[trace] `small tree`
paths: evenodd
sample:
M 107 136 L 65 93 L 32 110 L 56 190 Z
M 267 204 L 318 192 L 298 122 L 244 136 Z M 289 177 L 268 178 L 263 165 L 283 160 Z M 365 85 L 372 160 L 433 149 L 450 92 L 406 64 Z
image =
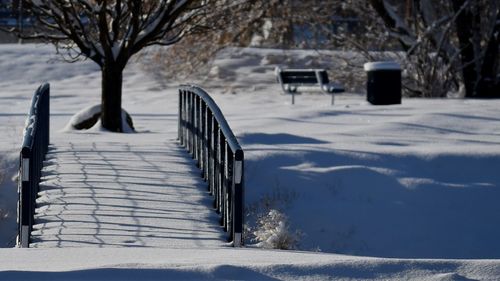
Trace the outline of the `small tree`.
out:
M 39 23 L 37 29 L 30 34 L 22 35 L 27 37 L 44 39 L 51 42 L 60 50 L 67 50 L 71 60 L 76 60 L 81 57 L 89 58 L 100 66 L 102 73 L 101 121 L 104 128 L 116 132 L 123 132 L 121 111 L 122 93 L 122 73 L 131 57 L 145 47 L 153 45 L 170 45 L 176 43 L 202 23 L 205 7 L 211 5 L 213 1 L 207 0 L 163 0 L 159 1 L 147 0 L 142 1 L 132 0 L 26 0 L 28 7 Z
M 259 217 L 257 221 L 258 225 L 253 233 L 255 237 L 254 240 L 258 242 L 257 246 L 264 248 L 269 248 L 286 250 L 291 249 L 296 249 L 302 236 L 302 232 L 298 230 L 294 232 L 290 232 L 288 218 L 286 215 L 275 209 L 271 209 L 268 213 Z

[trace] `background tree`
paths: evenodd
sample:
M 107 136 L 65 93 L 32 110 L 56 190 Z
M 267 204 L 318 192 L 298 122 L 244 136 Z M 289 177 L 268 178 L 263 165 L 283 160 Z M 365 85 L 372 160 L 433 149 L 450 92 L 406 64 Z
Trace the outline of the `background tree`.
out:
M 209 73 L 213 68 L 212 62 L 217 52 L 226 47 L 258 47 L 282 49 L 286 57 L 286 50 L 299 48 L 304 49 L 339 49 L 344 47 L 349 50 L 353 47 L 343 42 L 347 35 L 352 36 L 348 41 L 353 42 L 354 38 L 361 36 L 357 15 L 339 0 L 322 1 L 318 0 L 246 0 L 242 1 L 231 1 L 232 5 L 223 13 L 212 12 L 211 29 L 195 34 L 166 50 L 160 50 L 155 55 L 156 61 L 162 61 L 162 64 L 149 64 L 157 73 L 163 73 L 159 81 L 165 81 L 164 74 L 168 77 L 176 76 L 181 79 L 188 77 L 209 77 Z M 351 60 L 344 60 L 341 53 L 326 53 L 318 51 L 319 60 L 315 60 L 307 67 L 322 67 L 331 68 L 332 74 L 348 88 L 357 92 L 365 79 L 359 69 L 353 69 Z M 290 67 L 306 67 L 298 62 L 289 60 L 281 62 Z M 182 66 L 178 67 L 181 60 Z M 360 56 L 360 62 L 364 59 Z M 338 64 L 339 60 L 343 65 Z
M 317 36 L 310 36 L 307 44 L 314 47 L 357 50 L 369 60 L 386 59 L 388 55 L 402 62 L 406 71 L 404 83 L 406 93 L 411 96 L 446 97 L 449 91 L 456 92 L 461 89 L 465 97 L 500 97 L 500 43 L 500 2 L 488 0 L 371 0 L 323 1 L 307 0 L 293 4 L 300 7 L 298 17 L 294 17 L 294 28 L 303 24 L 309 25 L 313 33 L 329 34 L 320 38 L 323 44 L 318 44 Z M 317 4 L 306 7 L 308 2 Z
M 379 40 L 396 40 L 406 55 L 415 84 L 409 90 L 420 96 L 446 96 L 447 92 L 463 86 L 466 97 L 500 97 L 500 58 L 499 54 L 500 26 L 500 2 L 488 0 L 409 0 L 405 1 L 379 0 L 370 0 L 368 6 L 362 0 L 351 0 L 347 3 L 351 8 L 355 9 L 371 32 L 378 35 Z
M 287 49 L 297 48 L 316 49 L 324 61 L 330 60 L 332 64 L 323 66 L 335 70 L 334 75 L 350 89 L 358 91 L 365 80 L 362 63 L 372 60 L 397 59 L 404 67 L 403 83 L 405 95 L 420 97 L 445 97 L 451 92 L 460 93 L 467 97 L 500 97 L 500 38 L 500 2 L 488 0 L 369 0 L 331 0 L 327 1 L 315 0 L 253 0 L 227 1 L 219 0 L 225 3 L 230 3 L 230 7 L 222 12 L 215 5 L 210 13 L 210 32 L 203 31 L 164 52 L 158 54 L 166 63 L 163 70 L 172 70 L 171 66 L 184 62 L 180 72 L 177 67 L 174 75 L 196 72 L 208 73 L 212 59 L 219 50 L 227 46 L 251 46 Z M 341 51 L 333 60 L 321 53 L 322 49 L 350 51 L 347 60 Z
M 65 50 L 71 60 L 76 60 L 82 57 L 90 59 L 100 66 L 102 73 L 101 120 L 103 128 L 116 132 L 123 132 L 121 111 L 123 70 L 131 57 L 145 47 L 153 45 L 170 45 L 176 43 L 186 35 L 192 32 L 202 24 L 206 9 L 215 1 L 207 0 L 163 0 L 159 1 L 147 0 L 141 1 L 127 0 L 26 0 L 30 13 L 36 17 L 38 27 L 33 33 L 23 35 L 32 38 L 38 38 L 50 41 L 60 50 Z
M 168 76 L 182 79 L 192 75 L 207 74 L 210 68 L 210 63 L 218 51 L 229 46 L 245 47 L 250 46 L 260 46 L 286 48 L 291 45 L 291 27 L 285 18 L 290 18 L 289 0 L 221 0 L 222 5 L 214 5 L 208 8 L 204 20 L 208 22 L 204 29 L 199 29 L 190 36 L 167 50 L 158 50 L 155 55 L 156 60 L 162 63 L 149 66 Z M 164 80 L 165 76 L 159 79 Z

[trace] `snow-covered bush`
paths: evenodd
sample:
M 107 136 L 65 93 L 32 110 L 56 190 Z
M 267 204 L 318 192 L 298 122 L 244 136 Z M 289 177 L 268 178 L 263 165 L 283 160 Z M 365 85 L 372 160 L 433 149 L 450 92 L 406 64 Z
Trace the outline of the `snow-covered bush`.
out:
M 289 228 L 288 217 L 284 214 L 272 208 L 266 215 L 259 217 L 257 227 L 253 234 L 255 236 L 254 240 L 258 242 L 257 246 L 265 248 L 282 249 L 293 249 L 297 248 L 300 238 L 302 235 L 300 231 L 291 232 Z

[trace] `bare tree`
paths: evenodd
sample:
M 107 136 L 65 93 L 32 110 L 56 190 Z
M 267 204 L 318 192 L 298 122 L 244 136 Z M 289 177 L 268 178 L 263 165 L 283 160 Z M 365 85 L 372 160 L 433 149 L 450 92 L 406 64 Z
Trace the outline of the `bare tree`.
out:
M 101 123 L 103 127 L 111 131 L 123 132 L 121 111 L 123 71 L 131 57 L 145 47 L 153 45 L 170 45 L 175 43 L 204 23 L 203 18 L 206 7 L 210 6 L 215 1 L 205 0 L 163 0 L 159 1 L 149 0 L 140 1 L 134 0 L 26 0 L 31 13 L 37 18 L 39 28 L 32 33 L 23 35 L 32 38 L 39 38 L 47 40 L 55 44 L 58 50 L 66 50 L 69 59 L 76 60 L 82 57 L 90 59 L 100 66 L 102 73 Z
M 406 1 L 406 10 L 400 2 L 398 6 L 388 0 L 369 0 L 370 4 L 382 21 L 389 36 L 397 39 L 410 58 L 418 58 L 415 63 L 428 67 L 422 71 L 421 75 L 434 77 L 433 83 L 442 80 L 443 76 L 454 77 L 458 75 L 459 79 L 464 85 L 466 97 L 500 97 L 499 56 L 500 40 L 500 2 L 487 0 L 442 0 L 438 1 L 424 0 Z M 435 90 L 440 88 L 435 86 Z
M 407 68 L 404 84 L 406 93 L 413 96 L 445 97 L 449 91 L 456 91 L 463 86 L 466 97 L 500 97 L 499 47 L 500 33 L 500 2 L 488 0 L 370 0 L 322 1 L 308 0 L 295 3 L 299 12 L 294 20 L 294 26 L 309 25 L 309 34 L 320 33 L 327 34 L 328 38 L 320 37 L 324 42 L 319 44 L 315 36 L 310 36 L 307 41 L 308 45 L 315 47 L 331 46 L 335 48 L 356 49 L 368 59 L 378 59 L 388 54 L 380 52 L 387 50 L 395 54 L 405 54 L 401 59 Z M 344 20 L 354 19 L 354 23 L 350 28 L 343 28 Z M 308 5 L 314 8 L 307 8 L 303 5 Z
M 230 2 L 223 6 L 217 5 L 211 6 L 204 19 L 211 23 L 207 28 L 193 34 L 168 50 L 158 50 L 155 55 L 156 61 L 161 61 L 161 65 L 149 65 L 172 77 L 184 78 L 194 74 L 207 73 L 210 68 L 210 63 L 219 50 L 229 46 L 245 47 L 249 46 L 286 47 L 290 45 L 291 35 L 291 29 L 286 18 L 290 18 L 288 0 L 221 0 L 221 3 Z M 171 66 L 177 65 L 175 71 Z M 179 66 L 179 61 L 184 62 Z
M 459 42 L 460 54 L 463 70 L 463 75 L 466 91 L 468 97 L 500 97 L 500 72 L 498 69 L 500 65 L 500 1 L 489 1 L 451 0 L 453 9 L 457 15 L 455 23 L 457 36 Z

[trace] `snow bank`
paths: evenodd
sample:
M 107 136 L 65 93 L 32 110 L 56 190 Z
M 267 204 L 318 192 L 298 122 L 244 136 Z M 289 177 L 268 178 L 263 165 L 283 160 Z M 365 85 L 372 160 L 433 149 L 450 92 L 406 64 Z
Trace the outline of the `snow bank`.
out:
M 63 130 L 63 132 L 68 132 L 72 130 L 76 130 L 82 123 L 87 122 L 91 119 L 97 119 L 96 123 L 88 130 L 95 132 L 104 132 L 109 131 L 103 128 L 102 123 L 99 117 L 101 112 L 101 104 L 97 105 L 89 106 L 81 110 L 75 114 L 71 117 L 68 123 Z M 134 133 L 134 130 L 127 121 L 127 117 L 128 113 L 122 109 L 122 123 L 123 133 Z
M 387 107 L 374 107 L 344 95 L 339 98 L 339 106 L 332 108 L 318 106 L 320 100 L 300 101 L 308 105 L 291 106 L 269 102 L 264 105 L 249 101 L 244 109 L 235 107 L 243 102 L 239 99 L 227 100 L 222 96 L 218 99 L 246 153 L 246 196 L 250 225 L 259 214 L 269 212 L 268 208 L 280 209 L 290 220 L 291 227 L 304 232 L 299 249 L 372 256 L 419 258 L 499 258 L 500 249 L 496 239 L 500 234 L 500 225 L 492 223 L 500 218 L 500 208 L 496 201 L 500 194 L 500 175 L 496 169 L 500 165 L 498 119 L 496 115 L 497 101 L 474 101 L 474 105 L 461 101 L 406 100 L 401 106 Z
M 134 248 L 124 249 L 92 249 L 36 249 L 28 250 L 8 249 L 0 250 L 0 261 L 1 267 L 0 278 L 4 280 L 180 280 L 356 280 L 493 280 L 500 275 L 500 266 L 497 261 L 487 260 L 480 261 L 420 260 L 411 261 L 395 259 L 363 258 L 329 254 L 251 249 L 187 249 L 179 250 Z
M 75 130 L 78 125 L 86 121 L 95 117 L 95 116 L 100 114 L 101 110 L 101 105 L 93 105 L 85 108 L 74 114 L 70 119 L 67 125 L 65 126 L 64 131 L 68 131 Z

